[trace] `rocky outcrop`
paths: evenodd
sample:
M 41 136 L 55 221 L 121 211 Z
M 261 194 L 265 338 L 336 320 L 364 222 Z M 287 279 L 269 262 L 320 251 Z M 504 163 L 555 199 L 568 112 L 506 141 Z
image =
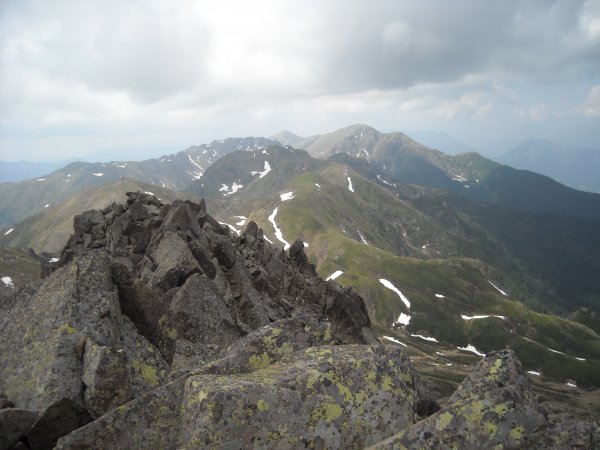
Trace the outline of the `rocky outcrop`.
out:
M 292 353 L 271 366 L 266 358 L 257 364 L 257 369 L 248 373 L 223 375 L 189 374 L 118 409 L 61 439 L 58 444 L 59 449 L 89 448 L 92 444 L 100 448 L 130 449 L 139 448 L 361 448 L 366 444 L 378 441 L 392 430 L 406 427 L 414 422 L 415 387 L 412 368 L 406 356 L 397 346 L 381 346 L 347 345 L 314 347 Z M 237 346 L 231 353 L 238 353 Z
M 386 449 L 411 448 L 428 449 L 451 448 L 470 449 L 493 448 L 511 449 L 598 448 L 600 442 L 597 425 L 583 422 L 565 423 L 549 423 L 546 413 L 536 401 L 523 367 L 511 349 L 489 354 L 463 382 L 440 411 L 370 448 L 379 450 Z
M 89 211 L 74 218 L 74 232 L 53 272 L 41 281 L 22 290 L 2 306 L 5 313 L 0 332 L 0 390 L 19 408 L 47 418 L 58 405 L 66 405 L 91 421 L 182 375 L 195 371 L 195 376 L 254 371 L 264 368 L 302 349 L 333 344 L 376 343 L 364 303 L 354 292 L 319 278 L 303 252 L 303 245 L 296 246 L 292 256 L 265 241 L 261 230 L 252 222 L 243 236 L 233 236 L 206 212 L 206 205 L 180 201 L 164 207 L 155 196 L 130 192 L 126 206 L 114 204 L 102 211 Z M 41 448 L 74 428 L 68 425 L 53 427 L 57 432 L 39 439 Z

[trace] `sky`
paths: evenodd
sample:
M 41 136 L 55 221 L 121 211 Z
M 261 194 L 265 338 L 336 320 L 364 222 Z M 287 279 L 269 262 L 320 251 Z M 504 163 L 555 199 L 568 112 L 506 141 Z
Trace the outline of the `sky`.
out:
M 0 160 L 50 161 L 76 158 L 90 160 L 137 159 L 169 153 L 224 137 L 269 136 L 286 129 L 304 137 L 324 133 L 352 124 L 365 123 L 383 131 L 431 130 L 447 133 L 486 154 L 499 154 L 526 139 L 543 138 L 573 146 L 600 148 L 600 0 L 527 1 L 421 0 L 184 1 L 2 0 L 0 4 Z

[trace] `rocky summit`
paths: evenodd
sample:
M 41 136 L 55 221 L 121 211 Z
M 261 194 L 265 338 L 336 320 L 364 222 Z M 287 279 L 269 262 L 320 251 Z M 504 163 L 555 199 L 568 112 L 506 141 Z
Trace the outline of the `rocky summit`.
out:
M 101 211 L 88 211 L 74 218 L 74 231 L 58 262 L 51 263 L 47 276 L 11 293 L 0 305 L 0 449 L 86 449 L 311 448 L 315 449 L 390 448 L 599 448 L 600 430 L 595 423 L 551 419 L 537 402 L 521 364 L 510 349 L 489 354 L 441 407 L 428 395 L 404 350 L 396 345 L 381 345 L 371 328 L 364 300 L 350 289 L 320 278 L 304 252 L 303 242 L 297 239 L 287 252 L 268 242 L 254 221 L 239 236 L 207 214 L 204 202 L 177 201 L 165 206 L 155 195 L 131 192 L 125 205 L 115 204 Z

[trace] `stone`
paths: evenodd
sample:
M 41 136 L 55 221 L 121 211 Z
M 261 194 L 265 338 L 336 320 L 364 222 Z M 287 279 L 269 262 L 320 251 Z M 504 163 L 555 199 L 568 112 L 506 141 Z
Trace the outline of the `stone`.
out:
M 6 409 L 0 409 L 0 449 L 4 450 L 12 448 L 15 443 L 21 439 L 34 423 L 37 419 L 38 415 L 37 412 L 23 409 L 8 408 Z
M 84 400 L 86 409 L 93 418 L 97 418 L 106 412 L 131 400 L 132 394 L 130 386 L 127 355 L 124 350 L 103 346 L 90 342 L 86 347 L 84 356 L 83 373 L 81 378 L 86 387 L 84 394 Z
M 454 447 L 464 449 L 494 448 L 499 447 L 508 449 L 535 448 L 542 436 L 546 423 L 546 417 L 541 407 L 537 404 L 522 365 L 511 349 L 489 354 L 463 382 L 441 410 L 390 438 L 371 447 L 372 449 L 413 448 L 433 449 Z
M 89 423 L 91 419 L 86 410 L 69 399 L 64 398 L 49 406 L 26 433 L 26 441 L 33 450 L 49 450 L 54 448 L 59 438 Z
M 216 241 L 215 246 L 214 253 L 218 260 L 221 265 L 228 269 L 229 269 L 235 264 L 236 260 L 236 252 L 230 240 L 223 236 L 219 236 Z
M 265 357 L 257 357 L 257 370 L 246 374 L 222 375 L 187 375 L 103 416 L 98 420 L 62 438 L 57 445 L 58 449 L 88 448 L 93 445 L 100 448 L 239 448 L 359 448 L 387 437 L 396 429 L 402 429 L 414 423 L 415 392 L 413 370 L 407 356 L 396 346 L 381 346 L 348 345 L 315 347 L 296 352 L 272 365 Z

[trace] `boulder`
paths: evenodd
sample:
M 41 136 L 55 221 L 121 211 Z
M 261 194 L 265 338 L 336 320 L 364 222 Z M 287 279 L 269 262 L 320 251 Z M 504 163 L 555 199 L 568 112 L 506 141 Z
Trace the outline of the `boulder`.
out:
M 31 427 L 37 419 L 38 415 L 37 412 L 28 410 L 11 408 L 4 409 L 0 409 L 0 450 L 4 450 L 11 449 L 25 434 Z
M 55 447 L 58 439 L 66 434 L 83 426 L 91 421 L 91 419 L 86 410 L 71 400 L 64 398 L 49 406 L 26 433 L 26 440 L 32 450 L 49 450 Z
M 187 375 L 103 416 L 94 422 L 60 439 L 57 449 L 76 449 L 89 447 L 122 449 L 137 448 L 302 448 L 359 448 L 387 437 L 396 429 L 402 429 L 414 423 L 415 391 L 413 369 L 406 355 L 397 346 L 381 346 L 348 345 L 310 348 L 296 352 L 269 366 L 266 358 L 257 364 L 258 370 L 245 374 L 223 375 Z
M 462 383 L 443 408 L 434 414 L 388 439 L 373 446 L 372 449 L 418 448 L 427 449 L 450 448 L 472 449 L 491 448 L 513 449 L 536 448 L 544 433 L 547 422 L 543 409 L 537 404 L 522 365 L 512 350 L 503 350 L 488 355 Z

